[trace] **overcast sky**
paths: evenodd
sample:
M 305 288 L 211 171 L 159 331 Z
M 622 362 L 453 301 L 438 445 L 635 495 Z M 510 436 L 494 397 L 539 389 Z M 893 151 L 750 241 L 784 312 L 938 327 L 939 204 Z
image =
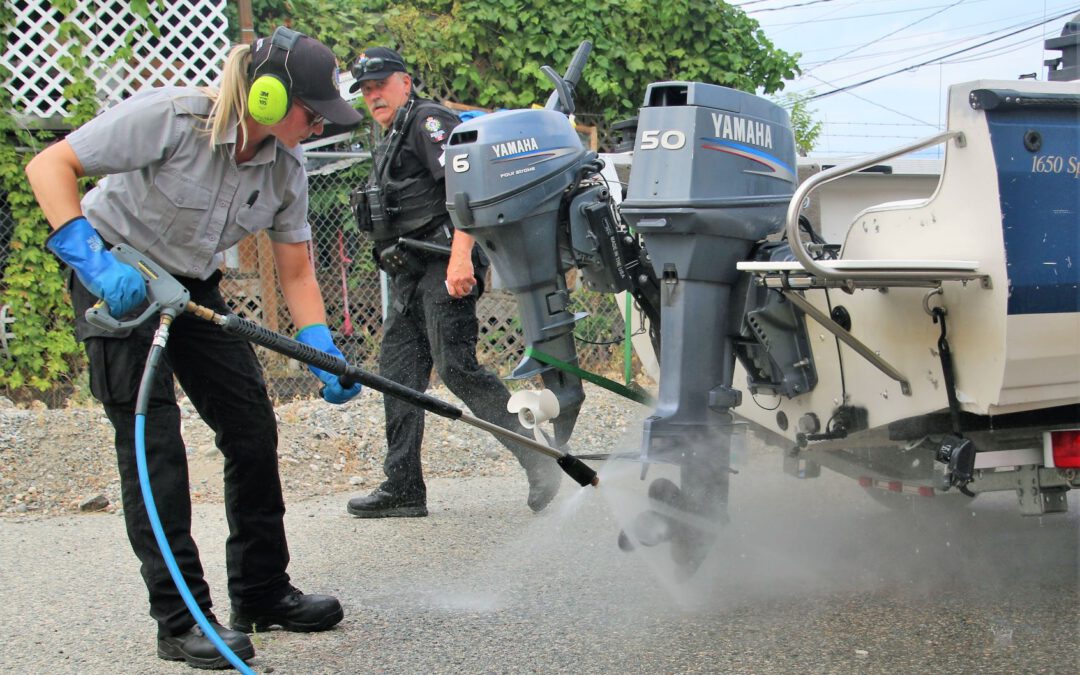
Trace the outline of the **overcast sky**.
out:
M 1061 52 L 1043 52 L 1044 39 L 1059 36 L 1067 19 L 1080 12 L 1078 0 L 729 0 L 757 20 L 775 45 L 789 52 L 801 52 L 802 77 L 787 85 L 786 91 L 823 94 L 886 74 L 903 71 L 866 85 L 819 98 L 809 103 L 816 119 L 824 124 L 814 155 L 834 157 L 885 150 L 935 133 L 944 126 L 947 85 L 977 79 L 1014 80 L 1023 74 L 1036 73 L 1039 80 L 1047 79 L 1043 59 L 1059 56 Z M 930 61 L 934 62 L 908 71 L 904 69 Z

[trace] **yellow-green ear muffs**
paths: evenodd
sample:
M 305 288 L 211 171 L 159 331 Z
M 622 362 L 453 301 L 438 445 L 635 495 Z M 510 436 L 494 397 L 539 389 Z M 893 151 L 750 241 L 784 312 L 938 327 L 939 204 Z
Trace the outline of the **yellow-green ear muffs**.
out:
M 287 115 L 291 102 L 289 88 L 281 78 L 272 73 L 266 73 L 258 76 L 250 86 L 248 100 L 248 107 L 251 117 L 260 124 L 270 126 L 278 123 Z

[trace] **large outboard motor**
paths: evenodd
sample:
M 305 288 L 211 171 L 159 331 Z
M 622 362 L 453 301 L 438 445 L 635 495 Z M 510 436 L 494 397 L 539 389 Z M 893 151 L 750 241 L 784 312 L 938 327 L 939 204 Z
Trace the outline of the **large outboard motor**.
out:
M 642 235 L 661 286 L 661 366 L 659 406 L 644 424 L 642 455 L 645 460 L 675 462 L 683 466 L 679 506 L 705 516 L 721 514 L 727 497 L 732 421 L 730 410 L 740 404 L 740 392 L 731 386 L 735 359 L 733 340 L 739 333 L 745 303 L 733 291 L 740 278 L 735 264 L 748 258 L 755 243 L 782 229 L 788 204 L 796 183 L 794 138 L 786 112 L 777 105 L 747 93 L 713 85 L 688 82 L 651 83 L 640 113 L 628 194 L 620 209 L 624 218 Z
M 516 297 L 527 345 L 559 361 L 576 365 L 577 359 L 573 335 L 574 322 L 580 318 L 567 311 L 570 300 L 560 254 L 561 221 L 565 219 L 564 198 L 585 173 L 595 172 L 596 154 L 584 148 L 566 114 L 558 109 L 561 104 L 573 108 L 566 82 L 551 71 L 558 89 L 547 109 L 503 111 L 462 122 L 451 135 L 446 150 L 447 206 L 455 227 L 475 237 L 489 253 L 501 281 Z M 584 395 L 580 378 L 526 356 L 511 374 L 514 379 L 541 375 L 546 387 L 557 395 L 561 412 L 553 421 L 558 446 L 564 445 L 571 435 Z M 567 81 L 576 67 L 577 76 L 588 50 L 584 45 L 575 57 Z

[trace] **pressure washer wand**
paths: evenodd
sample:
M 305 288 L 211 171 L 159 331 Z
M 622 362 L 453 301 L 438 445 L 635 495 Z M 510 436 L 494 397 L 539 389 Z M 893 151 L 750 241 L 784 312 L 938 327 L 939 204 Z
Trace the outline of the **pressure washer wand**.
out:
M 458 420 L 553 458 L 563 471 L 582 487 L 599 483 L 597 472 L 577 458 L 540 442 L 470 415 L 449 403 L 425 393 L 417 391 L 378 375 L 350 365 L 342 358 L 331 355 L 233 314 L 223 315 L 189 300 L 186 311 L 200 318 L 217 324 L 226 332 L 284 355 L 338 376 L 343 386 L 348 387 L 356 382 L 387 395 L 403 400 L 424 410 L 452 420 Z

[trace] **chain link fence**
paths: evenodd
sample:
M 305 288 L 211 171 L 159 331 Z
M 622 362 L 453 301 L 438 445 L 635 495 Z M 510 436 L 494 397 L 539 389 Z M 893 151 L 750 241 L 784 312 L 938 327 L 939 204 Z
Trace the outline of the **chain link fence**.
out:
M 351 190 L 367 178 L 372 130 L 308 153 L 309 195 L 309 219 L 313 234 L 311 256 L 326 306 L 328 323 L 348 362 L 375 371 L 382 334 L 384 280 L 373 262 L 369 237 L 356 229 L 348 203 Z M 221 288 L 233 312 L 268 328 L 289 335 L 296 333 L 277 282 L 269 240 L 263 233 L 247 239 L 227 253 L 225 274 Z M 623 339 L 623 312 L 612 297 L 578 288 L 572 294 L 572 311 L 590 314 L 577 325 L 579 367 L 615 378 L 624 370 Z M 479 336 L 477 354 L 481 363 L 501 376 L 508 375 L 522 358 L 525 346 L 515 299 L 508 291 L 492 288 L 488 278 L 488 289 L 478 303 Z M 273 398 L 281 400 L 315 396 L 320 383 L 301 364 L 257 346 Z M 9 253 L 15 224 L 4 197 L 0 193 L 0 270 Z M 18 319 L 5 307 L 0 307 L 0 353 L 6 351 L 8 341 L 15 338 L 11 324 Z
M 9 253 L 11 249 L 11 241 L 15 227 L 15 221 L 12 215 L 6 192 L 0 191 L 0 271 L 5 269 Z M 0 304 L 0 357 L 7 353 L 9 340 L 16 338 L 9 325 L 16 320 L 8 304 Z
M 366 179 L 370 155 L 356 144 L 344 151 L 309 151 L 309 220 L 313 231 L 312 258 L 326 306 L 328 323 L 348 362 L 367 369 L 376 369 L 382 329 L 384 281 L 372 258 L 369 236 L 357 230 L 348 203 L 348 195 L 355 186 Z M 290 335 L 296 332 L 274 277 L 268 241 L 263 234 L 240 243 L 239 250 L 230 255 L 222 288 L 234 312 L 269 328 Z M 623 371 L 623 313 L 612 297 L 578 288 L 573 294 L 573 310 L 590 313 L 577 327 L 579 367 L 608 375 Z M 480 363 L 505 377 L 522 358 L 525 346 L 514 295 L 504 290 L 491 288 L 478 301 L 479 336 L 477 353 Z M 280 400 L 316 395 L 319 384 L 302 365 L 259 347 L 272 396 Z

